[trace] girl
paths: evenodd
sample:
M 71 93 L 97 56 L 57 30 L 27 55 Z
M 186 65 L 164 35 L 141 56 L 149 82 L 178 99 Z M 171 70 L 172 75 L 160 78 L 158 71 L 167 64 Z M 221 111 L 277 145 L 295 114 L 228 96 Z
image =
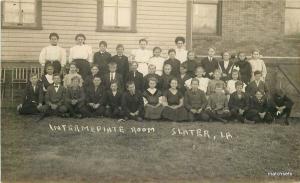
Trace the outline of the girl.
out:
M 79 82 L 79 86 L 82 87 L 83 80 L 81 76 L 81 74 L 80 76 L 77 72 L 77 68 L 75 63 L 71 63 L 70 66 L 69 74 L 66 74 L 64 77 L 63 81 L 63 85 L 66 89 L 67 88 L 71 86 L 71 82 L 72 78 L 76 76 L 77 77 L 78 77 L 80 81 Z
M 151 51 L 147 49 L 148 41 L 145 39 L 140 39 L 139 42 L 139 49 L 133 50 L 132 51 L 130 59 L 130 61 L 134 61 L 138 62 L 138 71 L 142 73 L 144 75 L 146 75 L 148 70 L 147 64 L 149 60 L 152 55 L 152 53 Z
M 165 106 L 162 112 L 162 116 L 165 120 L 166 119 L 174 121 L 183 121 L 188 120 L 188 113 L 184 107 L 183 102 L 184 104 L 183 97 L 184 98 L 181 92 L 177 89 L 178 83 L 177 79 L 175 78 L 170 81 L 170 87 L 171 88 L 164 92 L 163 99 L 163 105 Z
M 43 89 L 44 92 L 46 92 L 48 87 L 51 85 L 53 85 L 53 74 L 54 70 L 52 65 L 48 65 L 46 69 L 46 74 L 41 77 L 41 82 Z
M 176 59 L 178 59 L 182 64 L 185 60 L 186 61 L 187 56 L 187 52 L 184 47 L 185 42 L 185 38 L 180 36 L 179 36 L 175 38 L 175 43 L 177 48 L 176 49 Z
M 168 52 L 169 59 L 164 62 L 164 66 L 166 64 L 170 64 L 172 66 L 172 70 L 171 74 L 174 76 L 178 76 L 180 73 L 180 66 L 181 62 L 177 59 L 176 58 L 176 51 L 173 49 L 169 49 Z
M 237 70 L 233 70 L 231 74 L 231 78 L 233 78 L 227 82 L 227 90 L 229 93 L 230 94 L 231 94 L 236 91 L 236 88 L 235 83 L 238 81 L 239 77 L 239 71 Z M 243 83 L 242 91 L 245 92 L 246 84 Z
M 148 119 L 160 119 L 163 108 L 162 103 L 161 105 L 162 97 L 162 93 L 157 89 L 156 88 L 157 82 L 158 82 L 156 78 L 153 77 L 148 79 L 148 84 L 149 88 L 144 91 L 143 96 L 145 107 L 144 106 L 145 112 L 145 118 Z
M 219 69 L 221 70 L 222 74 L 222 75 L 221 79 L 226 82 L 227 81 L 230 79 L 231 71 L 232 71 L 233 63 L 230 59 L 230 55 L 229 52 L 225 51 L 222 55 L 222 58 L 223 60 L 219 62 Z
M 90 72 L 90 64 L 88 63 L 92 63 L 93 60 L 92 49 L 91 47 L 85 44 L 85 42 L 86 38 L 84 34 L 78 34 L 75 36 L 76 44 L 76 45 L 71 48 L 70 47 L 69 63 L 74 62 L 79 70 L 79 74 L 85 79 L 88 74 L 89 76 Z
M 218 84 L 222 86 L 224 94 L 225 93 L 227 93 L 226 83 L 222 80 L 220 79 L 221 77 L 221 73 L 223 73 L 219 70 L 215 70 L 214 73 L 214 79 L 209 81 L 207 89 L 207 95 L 210 95 L 215 92 L 216 86 Z
M 99 51 L 94 54 L 93 59 L 93 63 L 96 64 L 97 64 L 101 74 L 102 75 L 106 74 L 108 71 L 108 64 L 111 59 L 111 54 L 106 50 L 107 48 L 107 42 L 105 41 L 100 41 L 99 46 Z
M 162 51 L 160 47 L 154 47 L 153 50 L 153 56 L 149 59 L 148 64 L 149 65 L 151 64 L 156 66 L 156 73 L 161 76 L 162 74 L 163 66 L 164 62 L 164 58 L 160 56 L 160 55 Z
M 198 88 L 204 92 L 205 93 L 207 92 L 209 81 L 210 83 L 210 79 L 203 77 L 205 75 L 204 68 L 202 66 L 198 66 L 195 71 L 196 75 L 195 80 L 196 78 L 199 82 Z M 193 88 L 191 86 L 191 82 L 193 78 L 190 79 L 185 82 L 185 86 L 189 89 Z
M 188 55 L 187 59 L 188 60 L 184 62 L 187 66 L 187 74 L 188 74 L 193 77 L 195 76 L 195 72 L 196 68 L 201 64 L 198 64 L 195 60 L 195 53 L 192 51 L 190 51 L 186 54 Z
M 170 64 L 165 64 L 163 70 L 163 74 L 161 80 L 161 85 L 162 91 L 168 90 L 169 88 L 169 86 L 171 79 L 175 78 L 173 77 L 175 76 L 171 75 L 172 68 Z
M 234 64 L 233 69 L 235 69 L 239 71 L 240 75 L 240 80 L 245 83 L 248 84 L 249 84 L 251 78 L 252 72 L 251 66 L 247 59 L 247 57 L 246 57 L 244 52 L 239 52 L 238 57 L 238 61 Z
M 266 66 L 263 60 L 260 59 L 260 54 L 259 50 L 254 50 L 252 53 L 252 59 L 250 60 L 249 61 L 250 64 L 252 69 L 252 76 L 251 80 L 254 80 L 254 72 L 256 71 L 260 71 L 262 74 L 262 79 L 264 82 L 267 74 L 267 71 Z

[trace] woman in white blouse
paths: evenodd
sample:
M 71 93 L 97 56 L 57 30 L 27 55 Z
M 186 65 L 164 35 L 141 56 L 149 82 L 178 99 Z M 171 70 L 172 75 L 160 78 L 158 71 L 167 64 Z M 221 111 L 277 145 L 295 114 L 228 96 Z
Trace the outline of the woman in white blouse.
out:
M 86 76 L 90 74 L 90 63 L 92 63 L 93 54 L 92 52 L 92 48 L 89 46 L 85 44 L 85 42 L 86 38 L 84 34 L 78 34 L 75 36 L 76 44 L 76 45 L 71 48 L 70 47 L 69 63 L 74 62 L 79 70 L 79 74 L 81 75 L 83 79 L 87 77 Z

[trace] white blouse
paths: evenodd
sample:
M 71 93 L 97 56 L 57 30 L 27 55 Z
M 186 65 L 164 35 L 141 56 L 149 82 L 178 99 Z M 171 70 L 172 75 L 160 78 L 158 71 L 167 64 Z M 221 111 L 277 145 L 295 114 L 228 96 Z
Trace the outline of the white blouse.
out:
M 86 45 L 76 45 L 71 48 L 70 49 L 69 62 L 71 62 L 75 59 L 85 59 L 91 63 L 93 62 L 93 57 L 92 48 L 90 46 Z
M 131 51 L 133 52 L 131 53 L 133 58 L 132 59 L 131 61 L 135 61 L 139 63 L 147 63 L 148 61 L 152 56 L 152 52 L 151 50 L 143 49 L 145 50 L 140 49 L 136 49 Z
M 252 59 L 250 60 L 249 61 L 249 62 L 252 68 L 252 73 L 253 73 L 258 70 L 259 71 L 263 72 L 262 73 L 262 78 L 264 81 L 267 74 L 267 71 L 266 66 L 263 60 L 259 59 L 256 60 Z
M 165 59 L 162 57 L 151 57 L 148 62 L 149 65 L 148 66 L 151 64 L 151 65 L 155 65 L 156 67 L 156 74 L 160 75 L 160 76 L 162 75 L 163 67 Z
M 196 80 L 197 78 L 199 82 L 199 86 L 198 88 L 204 92 L 206 93 L 207 91 L 208 84 L 210 80 L 210 79 L 202 77 L 200 78 L 195 77 Z M 191 82 L 193 78 L 190 79 L 186 81 L 185 82 L 185 86 L 190 89 L 191 89 Z
M 186 61 L 187 59 L 187 51 L 184 49 L 179 49 L 177 48 L 175 49 L 176 53 L 176 59 L 177 59 L 182 63 Z
M 227 90 L 229 93 L 230 94 L 234 93 L 236 91 L 235 82 L 236 84 L 237 80 L 229 80 L 227 83 Z M 241 91 L 245 92 L 246 85 L 247 84 L 243 83 L 243 90 Z
M 63 67 L 66 63 L 66 50 L 57 45 L 56 46 L 50 45 L 48 46 L 43 48 L 41 51 L 39 58 L 39 63 L 43 66 L 44 66 L 47 60 L 52 61 L 60 61 L 60 62 Z

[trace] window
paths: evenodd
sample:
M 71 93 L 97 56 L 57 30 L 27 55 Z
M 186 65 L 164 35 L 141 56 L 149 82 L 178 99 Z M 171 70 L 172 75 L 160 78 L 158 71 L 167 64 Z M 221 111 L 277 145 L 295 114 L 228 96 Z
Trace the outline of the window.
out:
M 2 24 L 3 28 L 33 28 L 40 29 L 41 27 L 41 0 L 4 0 L 2 3 Z
M 299 34 L 300 32 L 300 1 L 294 0 L 286 0 L 285 17 L 285 34 L 288 35 L 292 35 Z
M 97 30 L 100 31 L 113 31 L 128 32 L 132 32 L 136 31 L 136 0 L 98 0 L 98 23 Z
M 221 3 L 217 0 L 193 0 L 192 11 L 192 30 L 193 34 L 213 34 L 217 35 L 220 34 L 220 18 L 221 20 L 220 5 Z

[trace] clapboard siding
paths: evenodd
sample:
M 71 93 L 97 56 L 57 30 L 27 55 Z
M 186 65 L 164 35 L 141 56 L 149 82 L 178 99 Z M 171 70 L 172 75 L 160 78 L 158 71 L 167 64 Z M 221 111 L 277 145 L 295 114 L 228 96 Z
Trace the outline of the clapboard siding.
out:
M 179 35 L 185 36 L 186 32 L 186 0 L 137 0 L 137 18 L 136 22 L 137 29 L 137 33 L 99 32 L 96 31 L 97 27 L 97 0 L 66 0 L 62 1 L 56 0 L 42 0 L 42 30 L 14 29 L 2 29 L 2 61 L 18 62 L 19 61 L 34 61 L 38 59 L 41 48 L 48 45 L 48 36 L 50 32 L 57 32 L 60 36 L 60 45 L 69 51 L 69 48 L 75 44 L 74 36 L 78 33 L 84 33 L 87 38 L 86 43 L 92 46 L 94 53 L 98 48 L 98 44 L 100 40 L 106 40 L 108 43 L 108 50 L 114 54 L 115 46 L 120 43 L 125 45 L 127 55 L 131 50 L 138 47 L 138 39 L 145 38 L 149 40 L 149 48 L 151 49 L 155 46 L 161 46 L 163 50 L 163 56 L 166 56 L 167 49 L 174 47 L 174 38 Z

